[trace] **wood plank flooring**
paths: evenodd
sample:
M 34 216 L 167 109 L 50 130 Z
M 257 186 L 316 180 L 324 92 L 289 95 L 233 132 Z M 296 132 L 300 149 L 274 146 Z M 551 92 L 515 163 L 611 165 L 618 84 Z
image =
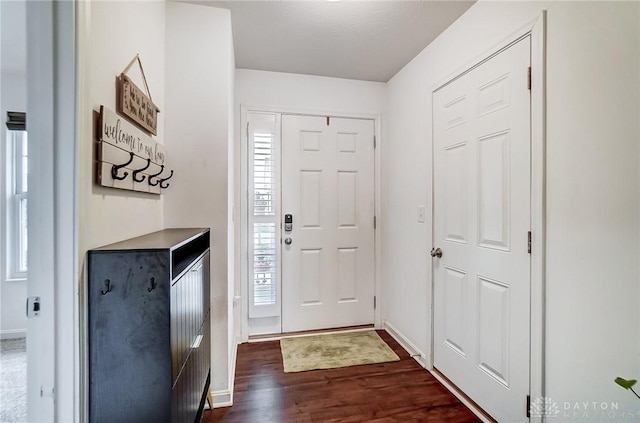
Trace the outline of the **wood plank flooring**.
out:
M 259 423 L 266 422 L 394 422 L 479 422 L 478 418 L 474 415 L 427 371 L 420 367 L 396 341 L 384 331 L 377 331 L 402 360 L 395 362 L 284 374 L 279 341 L 273 341 L 239 345 L 238 353 L 233 407 L 215 409 L 204 413 L 203 423 L 226 422 Z

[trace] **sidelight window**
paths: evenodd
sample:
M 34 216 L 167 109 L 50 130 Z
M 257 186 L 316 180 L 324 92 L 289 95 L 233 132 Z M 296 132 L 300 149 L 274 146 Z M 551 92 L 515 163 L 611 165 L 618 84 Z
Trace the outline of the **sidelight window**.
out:
M 253 318 L 279 316 L 279 286 L 278 255 L 280 238 L 278 229 L 279 221 L 279 177 L 276 115 L 270 114 L 252 113 L 249 117 L 249 212 L 249 273 L 250 277 L 249 298 L 249 317 Z

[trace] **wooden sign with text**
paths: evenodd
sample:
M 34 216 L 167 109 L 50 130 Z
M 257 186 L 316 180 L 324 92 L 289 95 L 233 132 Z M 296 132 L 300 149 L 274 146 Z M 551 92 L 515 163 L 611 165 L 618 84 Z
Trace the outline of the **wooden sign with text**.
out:
M 172 173 L 165 167 L 166 153 L 166 148 L 139 129 L 114 112 L 101 105 L 100 114 L 98 136 L 99 141 L 97 179 L 99 184 L 106 187 L 116 188 L 156 194 L 160 194 L 164 187 L 158 182 L 163 179 L 168 179 Z M 118 178 L 114 178 L 114 166 L 116 167 L 115 174 Z
M 120 77 L 116 77 L 117 93 L 117 111 L 130 119 L 144 130 L 157 136 L 157 115 L 160 111 L 159 109 L 146 94 L 135 85 L 129 77 L 122 73 Z

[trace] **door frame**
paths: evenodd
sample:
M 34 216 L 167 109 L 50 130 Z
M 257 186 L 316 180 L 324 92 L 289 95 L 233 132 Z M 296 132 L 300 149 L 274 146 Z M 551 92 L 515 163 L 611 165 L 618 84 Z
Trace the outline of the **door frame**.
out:
M 382 147 L 381 126 L 381 114 L 360 113 L 318 110 L 308 110 L 274 106 L 240 104 L 240 162 L 238 167 L 240 171 L 240 211 L 239 218 L 235 222 L 236 227 L 239 231 L 240 240 L 239 244 L 239 272 L 236 272 L 236 291 L 239 282 L 240 286 L 240 305 L 241 323 L 241 329 L 239 342 L 248 342 L 249 317 L 248 290 L 248 203 L 248 140 L 247 126 L 248 122 L 248 114 L 252 112 L 263 113 L 326 117 L 374 120 L 374 135 L 376 139 L 376 147 L 374 151 L 374 210 L 377 221 L 377 225 L 374 231 L 375 252 L 374 257 L 375 266 L 374 271 L 374 293 L 377 303 L 374 312 L 374 327 L 379 330 L 382 326 L 382 290 L 381 286 L 382 262 L 381 258 L 382 244 L 380 228 L 380 222 L 382 213 L 381 192 L 381 151 Z
M 28 422 L 47 421 L 81 421 L 79 361 L 80 349 L 78 290 L 77 168 L 78 124 L 77 106 L 78 102 L 77 63 L 78 45 L 77 31 L 78 15 L 84 6 L 77 3 L 48 1 L 27 2 L 27 54 L 29 63 L 27 69 L 27 107 L 29 139 L 39 146 L 29 150 L 29 207 L 28 296 L 40 296 L 41 316 L 28 319 L 27 349 L 37 351 L 37 357 L 28 357 L 27 418 Z
M 531 195 L 530 199 L 532 243 L 530 277 L 530 369 L 529 374 L 530 386 L 529 393 L 532 400 L 544 397 L 545 391 L 544 367 L 545 363 L 544 345 L 545 325 L 545 269 L 546 239 L 546 19 L 546 10 L 542 10 L 539 16 L 505 38 L 494 46 L 466 64 L 433 86 L 430 92 L 433 114 L 433 96 L 436 91 L 454 81 L 524 38 L 531 37 L 531 107 L 530 111 L 531 133 Z M 434 304 L 433 285 L 434 271 L 431 265 L 431 278 L 429 282 L 431 295 L 430 359 L 428 363 L 428 370 L 468 407 L 482 419 L 487 419 L 481 410 L 453 385 L 434 371 Z M 432 245 L 435 245 L 434 194 L 433 156 L 434 150 L 434 136 L 432 127 Z M 542 417 L 532 415 L 529 422 L 542 422 Z

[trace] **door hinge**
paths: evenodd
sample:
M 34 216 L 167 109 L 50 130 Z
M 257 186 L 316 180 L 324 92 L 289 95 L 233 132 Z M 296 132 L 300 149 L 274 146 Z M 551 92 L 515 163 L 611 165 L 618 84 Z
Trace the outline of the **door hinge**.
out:
M 326 125 L 329 126 L 330 126 L 330 118 L 328 115 L 326 118 Z
M 40 388 L 40 396 L 43 397 L 49 397 L 54 398 L 55 396 L 55 388 L 47 389 L 45 392 L 45 389 L 42 385 Z
M 374 296 L 373 301 L 373 306 L 375 310 L 377 306 L 377 298 L 378 297 Z
M 377 229 L 377 217 L 375 216 L 374 215 L 373 222 L 374 229 Z
M 377 146 L 377 144 L 376 137 L 374 134 L 373 140 L 373 144 L 374 150 Z
M 528 67 L 527 80 L 527 86 L 528 90 L 531 90 L 532 83 L 532 79 L 531 72 L 532 71 L 531 67 Z
M 526 417 L 528 418 L 532 417 L 530 416 L 531 402 L 530 395 L 527 395 L 526 398 Z
M 530 230 L 528 233 L 528 253 L 531 254 L 532 248 L 532 234 Z

